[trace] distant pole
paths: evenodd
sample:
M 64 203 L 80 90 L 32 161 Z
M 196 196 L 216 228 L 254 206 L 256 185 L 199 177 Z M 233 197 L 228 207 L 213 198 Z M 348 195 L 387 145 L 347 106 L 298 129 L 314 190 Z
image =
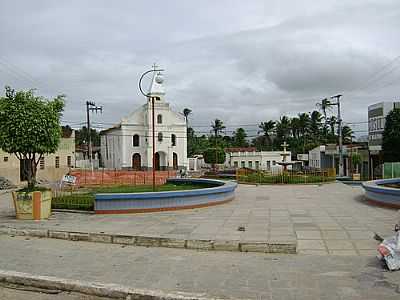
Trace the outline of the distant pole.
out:
M 151 100 L 152 112 L 152 183 L 153 191 L 155 191 L 155 118 L 154 97 L 150 97 L 150 93 L 145 93 L 142 88 L 142 81 L 145 75 L 152 72 L 161 72 L 165 70 L 161 69 L 158 69 L 154 64 L 153 68 L 143 73 L 140 78 L 138 84 L 140 92 L 149 100 Z
M 338 109 L 338 125 L 339 145 L 339 175 L 340 177 L 344 176 L 343 159 L 343 150 L 342 131 L 342 122 L 341 115 L 340 98 L 343 95 L 339 94 L 338 95 L 332 96 L 331 99 L 336 99 L 337 102 L 333 105 L 337 105 Z
M 87 132 L 88 138 L 88 155 L 90 163 L 92 160 L 92 147 L 91 138 L 90 119 L 90 111 L 95 112 L 97 113 L 98 111 L 102 112 L 102 107 L 100 106 L 96 106 L 96 104 L 94 102 L 90 101 L 86 101 L 86 105 L 87 121 L 87 128 L 88 134 Z

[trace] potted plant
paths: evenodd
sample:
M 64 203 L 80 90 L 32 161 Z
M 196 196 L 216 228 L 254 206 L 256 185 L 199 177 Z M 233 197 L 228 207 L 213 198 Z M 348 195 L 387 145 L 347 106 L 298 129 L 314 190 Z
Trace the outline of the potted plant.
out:
M 362 162 L 362 158 L 360 154 L 356 152 L 351 155 L 351 159 L 353 168 L 353 180 L 360 180 L 359 166 Z
M 60 95 L 50 101 L 42 97 L 34 95 L 34 90 L 17 92 L 9 87 L 6 87 L 5 97 L 0 97 L 0 148 L 4 151 L 14 155 L 20 160 L 21 172 L 23 172 L 27 180 L 27 187 L 13 193 L 13 196 L 17 219 L 44 219 L 49 217 L 51 213 L 51 191 L 45 188 L 36 186 L 36 179 L 37 167 L 41 158 L 46 154 L 54 153 L 57 149 L 61 138 L 61 131 L 60 120 L 64 106 L 64 96 Z

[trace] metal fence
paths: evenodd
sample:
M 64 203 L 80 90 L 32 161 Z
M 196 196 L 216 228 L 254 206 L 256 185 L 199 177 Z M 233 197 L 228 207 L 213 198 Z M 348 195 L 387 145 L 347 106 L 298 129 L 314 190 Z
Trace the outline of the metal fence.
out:
M 308 170 L 298 171 L 290 170 L 284 171 L 280 169 L 268 171 L 263 171 L 247 169 L 238 169 L 236 173 L 237 182 L 246 183 L 271 184 L 297 184 L 318 183 L 323 182 L 334 181 L 336 177 L 336 171 L 333 167 L 328 169 L 319 170 Z
M 78 169 L 80 170 L 74 170 L 69 174 L 76 177 L 76 185 L 79 186 L 102 185 L 127 185 L 127 184 L 136 186 L 137 185 L 152 185 L 153 179 L 153 175 L 152 171 L 142 171 L 120 170 L 108 170 L 104 169 L 92 170 Z M 173 177 L 177 177 L 177 171 L 173 170 L 168 171 L 155 171 L 155 179 L 156 185 L 161 185 L 165 183 L 167 179 Z
M 400 177 L 400 162 L 385 162 L 383 165 L 383 178 L 387 179 L 388 178 L 396 178 Z

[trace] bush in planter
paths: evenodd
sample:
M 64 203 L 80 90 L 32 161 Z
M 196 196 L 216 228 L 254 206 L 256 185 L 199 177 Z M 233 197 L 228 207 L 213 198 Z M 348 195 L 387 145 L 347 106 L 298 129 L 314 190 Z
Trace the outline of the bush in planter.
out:
M 36 179 L 37 165 L 44 154 L 53 153 L 57 150 L 61 136 L 60 118 L 64 107 L 64 96 L 60 95 L 51 101 L 39 96 L 35 96 L 33 90 L 25 91 L 15 91 L 9 87 L 6 87 L 6 97 L 0 97 L 0 148 L 4 151 L 15 155 L 21 161 L 22 171 L 26 174 L 29 190 L 33 191 L 35 186 Z
M 25 175 L 28 182 L 28 187 L 13 195 L 17 218 L 26 219 L 39 219 L 46 218 L 50 215 L 51 209 L 51 191 L 43 191 L 39 188 L 35 187 L 36 180 L 37 166 L 44 154 L 53 153 L 57 150 L 61 136 L 60 118 L 64 107 L 64 96 L 58 96 L 51 101 L 45 99 L 39 96 L 35 96 L 33 90 L 25 91 L 15 91 L 9 87 L 6 87 L 6 93 L 5 97 L 0 97 L 0 148 L 4 151 L 14 155 L 20 160 L 21 170 Z

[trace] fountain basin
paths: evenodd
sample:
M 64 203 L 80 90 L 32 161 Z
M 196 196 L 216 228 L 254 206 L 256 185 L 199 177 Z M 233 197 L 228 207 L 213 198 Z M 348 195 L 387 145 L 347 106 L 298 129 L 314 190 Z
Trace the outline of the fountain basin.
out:
M 183 190 L 179 191 L 147 192 L 145 193 L 100 193 L 95 195 L 95 214 L 135 213 L 165 211 L 205 207 L 225 203 L 234 199 L 237 182 L 225 182 L 220 180 L 204 179 L 185 179 L 176 178 L 168 179 L 166 183 L 181 184 L 198 184 L 200 189 Z M 200 188 L 204 183 L 213 187 Z
M 365 191 L 365 197 L 369 200 L 381 204 L 392 207 L 400 208 L 400 189 L 398 188 L 388 187 L 384 185 L 391 184 L 400 184 L 400 178 L 394 178 L 392 179 L 385 179 L 370 181 L 362 183 L 362 185 Z

